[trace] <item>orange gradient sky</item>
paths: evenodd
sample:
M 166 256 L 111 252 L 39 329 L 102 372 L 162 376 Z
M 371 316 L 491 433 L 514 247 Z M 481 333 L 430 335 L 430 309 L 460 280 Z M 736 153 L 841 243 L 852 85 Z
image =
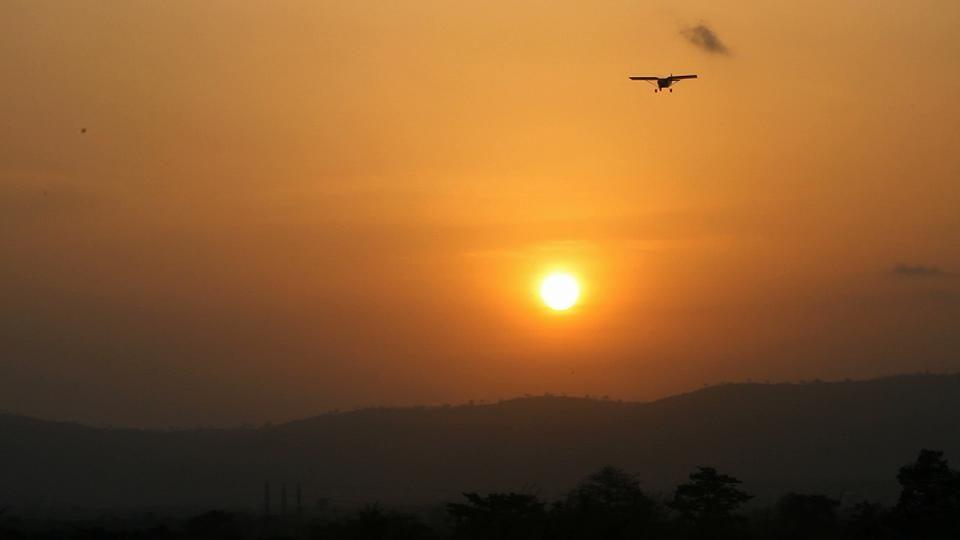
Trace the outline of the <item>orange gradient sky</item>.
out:
M 903 371 L 960 370 L 960 7 L 948 0 L 771 2 L 505 1 L 83 1 L 7 0 L 0 10 L 0 408 L 45 417 L 154 426 L 284 420 L 338 407 L 453 402 L 547 392 L 650 399 L 720 381 L 867 377 Z M 571 313 L 551 313 L 537 299 L 536 280 L 557 267 L 580 277 L 583 296 Z M 711 53 L 688 42 L 682 30 L 701 23 L 715 31 L 730 53 Z M 699 73 L 662 96 L 628 74 Z M 895 272 L 898 263 L 927 269 Z

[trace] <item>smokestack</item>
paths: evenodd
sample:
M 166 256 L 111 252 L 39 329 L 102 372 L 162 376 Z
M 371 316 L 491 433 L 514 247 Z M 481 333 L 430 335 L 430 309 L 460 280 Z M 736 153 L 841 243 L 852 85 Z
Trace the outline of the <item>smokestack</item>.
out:
M 300 518 L 302 515 L 302 494 L 301 485 L 298 481 L 296 488 L 297 517 Z
M 281 515 L 286 517 L 287 513 L 287 494 L 286 483 L 282 483 L 281 490 Z
M 270 489 L 269 482 L 266 482 L 264 486 L 264 516 L 269 518 L 270 512 Z

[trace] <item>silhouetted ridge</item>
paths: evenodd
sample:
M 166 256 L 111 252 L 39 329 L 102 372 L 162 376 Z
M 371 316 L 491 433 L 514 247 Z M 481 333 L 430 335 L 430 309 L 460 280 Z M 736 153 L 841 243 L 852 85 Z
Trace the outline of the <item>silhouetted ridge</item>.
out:
M 865 381 L 794 384 L 725 384 L 647 403 L 554 396 L 525 397 L 496 403 L 435 407 L 376 408 L 329 414 L 259 429 L 161 431 L 105 429 L 0 414 L 0 474 L 12 499 L 40 504 L 79 504 L 93 506 L 172 504 L 257 506 L 266 479 L 301 482 L 312 496 L 346 500 L 415 503 L 451 500 L 465 490 L 473 492 L 504 492 L 526 485 L 537 486 L 545 496 L 556 496 L 591 472 L 611 463 L 635 474 L 653 492 L 669 490 L 699 465 L 709 464 L 738 477 L 759 502 L 790 492 L 821 493 L 846 501 L 866 497 L 892 501 L 898 486 L 891 472 L 912 459 L 920 448 L 935 448 L 960 457 L 960 375 L 908 375 Z

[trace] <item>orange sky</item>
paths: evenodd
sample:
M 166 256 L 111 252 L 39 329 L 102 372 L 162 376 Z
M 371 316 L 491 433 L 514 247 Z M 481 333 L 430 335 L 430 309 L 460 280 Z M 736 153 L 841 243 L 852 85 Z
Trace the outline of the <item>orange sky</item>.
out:
M 960 370 L 960 3 L 945 0 L 891 1 L 738 2 L 536 1 L 74 1 L 7 0 L 0 5 L 0 340 L 0 408 L 45 417 L 152 426 L 275 421 L 360 405 L 458 402 L 546 392 L 649 399 L 719 381 L 866 377 L 902 371 Z M 573 314 L 548 314 L 533 295 L 534 279 L 559 266 L 581 276 L 584 298 Z M 729 54 L 711 53 L 688 42 L 682 31 L 703 22 L 729 47 Z M 700 73 L 662 96 L 628 74 Z M 921 275 L 892 271 L 900 263 L 931 269 Z

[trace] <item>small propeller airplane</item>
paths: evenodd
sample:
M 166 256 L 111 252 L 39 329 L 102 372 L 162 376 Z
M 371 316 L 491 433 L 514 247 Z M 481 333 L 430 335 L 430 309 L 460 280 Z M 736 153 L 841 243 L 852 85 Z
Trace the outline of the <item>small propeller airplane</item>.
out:
M 647 81 L 653 83 L 655 80 L 656 84 L 655 93 L 667 88 L 672 93 L 673 89 L 671 87 L 676 81 L 687 79 L 695 79 L 699 76 L 695 74 L 687 75 L 674 75 L 672 74 L 667 77 L 645 76 L 630 76 L 629 79 L 632 80 Z

